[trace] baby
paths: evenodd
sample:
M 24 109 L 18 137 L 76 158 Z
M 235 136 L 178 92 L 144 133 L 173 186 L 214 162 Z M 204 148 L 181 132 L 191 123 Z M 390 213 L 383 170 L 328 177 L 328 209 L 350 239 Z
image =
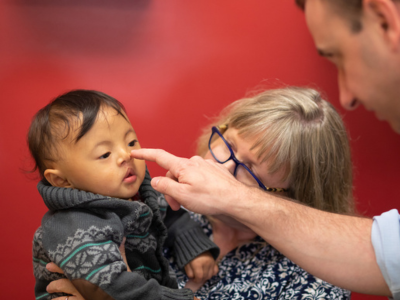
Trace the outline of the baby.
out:
M 35 233 L 33 244 L 33 254 L 34 274 L 36 279 L 35 292 L 36 299 L 50 299 L 60 295 L 46 293 L 46 286 L 52 281 L 65 276 L 57 273 L 50 273 L 46 268 L 46 263 L 53 262 L 60 267 L 85 299 L 194 299 L 193 293 L 188 289 L 178 289 L 174 275 L 170 273 L 167 260 L 163 257 L 162 250 L 165 241 L 174 247 L 176 258 L 182 267 L 186 265 L 192 272 L 199 264 L 205 280 L 215 274 L 215 259 L 220 251 L 184 211 L 174 212 L 167 208 L 163 195 L 153 190 L 150 184 L 151 179 L 144 161 L 131 158 L 131 150 L 141 148 L 138 139 L 121 103 L 104 93 L 86 90 L 75 90 L 60 96 L 39 111 L 32 122 L 28 135 L 29 148 L 42 179 L 37 187 L 49 211 L 43 217 L 41 225 Z

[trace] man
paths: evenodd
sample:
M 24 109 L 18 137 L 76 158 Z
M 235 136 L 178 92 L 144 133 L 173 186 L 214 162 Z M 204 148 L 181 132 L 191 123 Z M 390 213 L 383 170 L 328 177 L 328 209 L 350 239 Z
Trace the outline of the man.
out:
M 193 211 L 209 215 L 225 214 L 235 218 L 252 229 L 286 256 L 312 274 L 335 285 L 361 293 L 382 295 L 400 299 L 400 217 L 397 210 L 392 210 L 372 219 L 344 216 L 323 212 L 300 205 L 243 185 L 221 166 L 197 157 L 189 159 L 178 158 L 161 150 L 142 149 L 131 153 L 134 157 L 155 161 L 161 166 L 169 170 L 166 177 L 154 178 L 152 184 L 155 189 L 167 195 L 171 206 L 176 209 L 181 205 Z M 297 0 L 297 4 L 304 10 L 307 24 L 314 39 L 319 54 L 332 61 L 338 68 L 338 78 L 341 104 L 348 109 L 353 109 L 360 103 L 369 109 L 374 111 L 379 119 L 387 120 L 395 131 L 400 133 L 400 3 L 390 0 Z

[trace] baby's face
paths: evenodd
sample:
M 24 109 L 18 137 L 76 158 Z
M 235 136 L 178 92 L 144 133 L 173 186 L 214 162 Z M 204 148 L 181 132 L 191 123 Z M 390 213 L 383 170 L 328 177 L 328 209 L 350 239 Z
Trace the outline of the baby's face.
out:
M 131 124 L 111 107 L 102 107 L 93 126 L 76 144 L 73 139 L 78 132 L 77 127 L 73 128 L 72 132 L 61 144 L 60 148 L 61 159 L 55 163 L 55 168 L 59 170 L 68 183 L 66 187 L 78 189 L 107 196 L 125 199 L 129 199 L 136 194 L 145 176 L 145 161 L 131 158 L 130 153 L 132 149 L 141 149 L 136 134 Z

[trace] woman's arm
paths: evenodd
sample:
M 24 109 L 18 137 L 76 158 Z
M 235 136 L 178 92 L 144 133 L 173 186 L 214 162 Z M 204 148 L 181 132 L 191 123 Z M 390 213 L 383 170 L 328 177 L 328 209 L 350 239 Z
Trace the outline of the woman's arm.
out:
M 112 240 L 103 241 L 105 233 L 113 231 L 106 231 L 108 227 L 98 234 L 100 226 L 97 226 L 97 220 L 92 217 L 90 231 L 86 230 L 84 238 L 74 240 L 74 244 L 75 248 L 70 251 L 58 252 L 58 256 L 54 255 L 55 259 L 51 259 L 62 269 L 65 274 L 71 281 L 77 291 L 86 299 L 101 299 L 109 297 L 117 299 L 134 299 L 138 298 L 143 299 L 168 299 L 168 297 L 176 299 L 193 299 L 193 294 L 190 290 L 186 289 L 179 290 L 163 286 L 156 280 L 147 280 L 143 275 L 138 272 L 128 272 L 124 259 L 119 248 L 122 243 L 118 244 Z M 51 241 L 55 235 L 53 228 L 57 230 L 56 226 L 52 226 L 51 220 L 47 220 L 43 234 L 43 249 L 46 249 L 46 254 L 50 252 L 55 243 Z M 36 280 L 41 284 L 43 292 L 38 295 L 43 295 L 42 299 L 50 299 L 52 295 L 46 294 L 46 287 L 52 280 L 43 281 L 40 273 Z M 71 216 L 75 220 L 81 220 L 88 215 L 86 212 L 74 211 L 73 217 L 70 212 L 65 212 L 66 216 Z M 67 228 L 66 222 L 70 220 L 63 217 L 59 211 L 57 224 L 62 228 Z M 56 245 L 58 251 L 60 246 L 60 243 Z M 71 235 L 65 234 L 67 238 Z M 99 223 L 104 221 L 98 220 Z
M 86 300 L 83 297 L 75 287 L 70 280 L 66 279 L 58 279 L 60 280 L 52 281 L 47 287 L 47 292 L 51 294 L 56 293 L 64 293 L 72 295 L 73 299 L 76 300 Z M 56 273 L 63 273 L 63 270 L 59 268 L 56 264 L 52 263 L 50 263 L 46 265 L 46 269 L 51 272 Z M 67 298 L 64 296 L 56 298 L 53 298 L 53 300 L 64 300 Z M 198 298 L 194 297 L 194 300 L 198 300 Z
M 70 280 L 66 279 L 58 279 L 60 280 L 53 281 L 48 285 L 46 289 L 48 293 L 52 294 L 57 293 L 63 293 L 72 295 L 74 300 L 85 300 L 83 297 L 75 287 Z M 46 265 L 46 269 L 51 272 L 56 273 L 63 273 L 62 269 L 60 269 L 57 265 L 53 263 L 50 263 Z M 53 298 L 53 300 L 65 300 L 67 296 L 61 296 L 63 297 Z
M 152 149 L 142 149 L 132 151 L 133 157 L 157 162 L 162 167 L 168 170 L 167 177 L 157 177 L 152 179 L 152 186 L 158 191 L 168 195 L 167 199 L 172 207 L 176 209 L 181 205 L 198 213 L 211 215 L 218 214 L 226 214 L 237 219 L 252 229 L 290 259 L 312 274 L 335 285 L 357 292 L 391 296 L 390 292 L 376 261 L 374 250 L 371 243 L 371 219 L 346 216 L 324 212 L 277 197 L 256 188 L 250 188 L 240 183 L 224 168 L 217 164 L 198 157 L 187 159 L 176 157 L 162 150 Z
M 48 293 L 52 294 L 56 293 L 60 293 L 71 294 L 74 298 L 75 296 L 74 300 L 85 300 L 69 279 L 59 279 L 49 283 L 46 289 Z M 124 237 L 122 242 L 119 248 L 120 253 L 127 267 L 128 272 L 132 272 L 131 271 L 127 262 L 125 251 L 125 246 L 126 238 Z M 51 262 L 46 265 L 46 268 L 49 272 L 62 274 L 64 273 L 62 269 L 58 267 L 55 263 Z M 61 296 L 63 297 L 53 298 L 53 300 L 65 300 L 66 296 Z

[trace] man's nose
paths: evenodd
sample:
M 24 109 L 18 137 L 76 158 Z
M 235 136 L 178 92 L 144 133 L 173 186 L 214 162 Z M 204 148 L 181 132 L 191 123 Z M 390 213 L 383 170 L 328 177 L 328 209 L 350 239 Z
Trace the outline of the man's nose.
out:
M 353 110 L 357 107 L 359 103 L 355 96 L 353 94 L 348 87 L 345 74 L 340 70 L 338 70 L 338 80 L 339 94 L 340 102 L 343 107 L 348 110 Z

